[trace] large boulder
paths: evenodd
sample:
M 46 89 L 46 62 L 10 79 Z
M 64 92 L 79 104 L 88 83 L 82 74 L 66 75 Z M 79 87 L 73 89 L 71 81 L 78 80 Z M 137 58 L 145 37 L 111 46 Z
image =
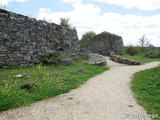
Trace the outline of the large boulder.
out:
M 89 51 L 93 53 L 97 53 L 102 55 L 106 55 L 105 56 L 110 54 L 111 51 L 118 53 L 120 53 L 124 51 L 124 47 L 122 37 L 117 35 L 112 34 L 108 32 L 102 32 L 102 33 L 97 35 L 91 39 L 86 39 L 82 41 L 81 42 L 81 46 Z
M 104 56 L 98 54 L 90 53 L 89 55 L 90 57 L 89 64 L 94 65 L 105 66 L 107 64 L 106 59 Z

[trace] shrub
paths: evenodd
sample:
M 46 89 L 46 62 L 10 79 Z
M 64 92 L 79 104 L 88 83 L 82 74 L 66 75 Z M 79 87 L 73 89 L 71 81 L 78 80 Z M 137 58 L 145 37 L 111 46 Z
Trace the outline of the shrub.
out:
M 67 18 L 61 18 L 60 21 L 60 25 L 66 28 L 71 28 L 71 25 L 69 23 L 69 19 Z
M 139 51 L 142 53 L 147 53 L 148 52 L 148 48 L 146 47 L 139 47 Z
M 145 57 L 152 58 L 160 58 L 160 50 L 156 49 L 152 51 L 145 54 Z
M 133 56 L 139 53 L 139 52 L 137 48 L 132 46 L 128 46 L 127 48 L 126 46 L 126 53 L 132 56 Z
M 41 62 L 43 65 L 48 65 L 57 64 L 56 58 L 53 56 L 50 56 L 46 57 L 42 57 Z
M 54 56 L 50 55 L 47 57 L 42 57 L 41 59 L 41 63 L 44 65 L 52 65 L 53 64 L 58 65 L 61 60 L 63 59 L 70 58 L 69 56 L 59 55 L 61 56 Z
M 84 40 L 88 39 L 92 39 L 96 34 L 95 32 L 91 31 L 84 33 L 81 39 L 81 41 Z

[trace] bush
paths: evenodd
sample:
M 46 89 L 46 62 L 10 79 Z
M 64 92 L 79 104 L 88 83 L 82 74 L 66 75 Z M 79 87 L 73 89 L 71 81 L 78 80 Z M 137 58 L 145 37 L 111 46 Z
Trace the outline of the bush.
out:
M 152 58 L 160 58 L 160 50 L 156 49 L 152 51 L 145 54 L 145 57 Z
M 133 56 L 139 53 L 138 49 L 136 47 L 130 46 L 128 47 L 126 47 L 126 53 L 129 55 Z
M 42 57 L 41 59 L 41 63 L 44 65 L 50 65 L 54 64 L 57 65 L 58 63 L 58 61 L 57 61 L 55 56 L 50 56 L 46 57 Z
M 139 51 L 142 53 L 147 53 L 149 51 L 147 47 L 139 47 Z
M 69 23 L 69 19 L 67 18 L 61 18 L 60 21 L 60 25 L 66 28 L 71 28 L 71 25 Z
M 92 31 L 88 31 L 90 32 L 85 32 L 87 33 L 83 34 L 81 41 L 84 40 L 88 39 L 92 39 L 96 34 L 96 33 Z
M 44 65 L 52 65 L 53 64 L 58 65 L 61 61 L 62 60 L 67 58 L 71 59 L 69 58 L 71 57 L 62 55 L 58 56 L 54 56 L 50 55 L 47 57 L 42 57 L 41 59 L 41 63 Z

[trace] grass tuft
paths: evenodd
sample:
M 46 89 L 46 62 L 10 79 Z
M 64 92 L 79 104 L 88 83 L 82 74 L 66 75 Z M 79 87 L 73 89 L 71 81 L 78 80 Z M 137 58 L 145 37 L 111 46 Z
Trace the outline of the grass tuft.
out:
M 71 28 L 71 25 L 69 23 L 69 18 L 60 18 L 60 25 L 66 28 Z

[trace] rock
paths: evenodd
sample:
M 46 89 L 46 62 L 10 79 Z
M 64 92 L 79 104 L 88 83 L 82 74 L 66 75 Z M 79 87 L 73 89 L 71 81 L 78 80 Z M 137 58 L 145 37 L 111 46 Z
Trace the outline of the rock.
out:
M 73 100 L 73 97 L 70 97 L 67 99 L 72 100 Z
M 27 82 L 29 83 L 25 83 L 20 86 L 21 89 L 27 89 L 28 90 L 34 88 L 32 87 L 37 87 L 37 84 L 33 82 Z
M 55 73 L 56 77 L 57 76 L 61 75 L 59 73 Z
M 64 78 L 60 78 L 57 80 L 61 81 L 64 81 Z
M 17 78 L 23 78 L 23 75 L 21 74 L 16 75 Z
M 73 59 L 71 58 L 62 58 L 64 59 L 60 59 L 59 64 L 66 65 L 64 66 L 70 65 L 73 61 Z
M 91 39 L 88 39 L 81 41 L 81 46 L 83 47 L 92 53 L 95 53 L 100 54 L 105 56 L 110 54 L 111 51 L 118 53 L 120 53 L 124 51 L 124 47 L 122 38 L 123 37 L 119 36 L 106 32 L 102 32 L 102 33 L 97 35 Z
M 77 71 L 79 72 L 83 72 L 83 68 L 81 68 Z
M 140 65 L 141 63 L 137 61 L 132 60 L 124 58 L 118 55 L 117 55 L 113 52 L 111 52 L 110 55 L 110 59 L 116 62 L 124 64 L 133 65 Z
M 135 106 L 129 105 L 127 106 L 132 107 L 133 107 Z
M 104 56 L 98 54 L 90 53 L 89 56 L 90 56 L 90 60 L 88 62 L 89 64 L 94 65 L 105 66 L 107 64 L 106 59 Z

